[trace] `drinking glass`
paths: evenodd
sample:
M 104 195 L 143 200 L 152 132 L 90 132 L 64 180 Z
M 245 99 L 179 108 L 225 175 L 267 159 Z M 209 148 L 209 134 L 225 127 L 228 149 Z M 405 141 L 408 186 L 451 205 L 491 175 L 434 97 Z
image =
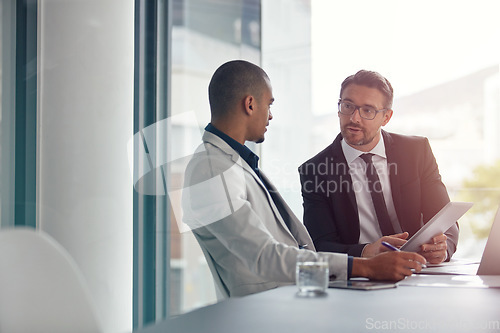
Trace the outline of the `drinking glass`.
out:
M 323 296 L 326 295 L 326 288 L 328 287 L 329 275 L 328 261 L 326 255 L 321 253 L 312 253 L 307 251 L 303 251 L 297 256 L 296 271 L 296 283 L 299 289 L 298 296 L 311 297 Z

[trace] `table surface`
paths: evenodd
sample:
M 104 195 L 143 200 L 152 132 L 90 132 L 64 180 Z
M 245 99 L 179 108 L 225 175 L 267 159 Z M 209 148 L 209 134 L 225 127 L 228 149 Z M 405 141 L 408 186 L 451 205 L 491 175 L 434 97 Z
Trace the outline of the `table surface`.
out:
M 317 298 L 301 298 L 296 296 L 297 286 L 287 286 L 240 298 L 233 298 L 194 311 L 138 331 L 142 333 L 176 332 L 231 333 L 281 332 L 285 333 L 324 332 L 405 331 L 456 332 L 475 332 L 500 331 L 500 288 L 428 287 L 399 286 L 391 289 L 364 291 L 360 290 L 328 289 L 326 297 Z

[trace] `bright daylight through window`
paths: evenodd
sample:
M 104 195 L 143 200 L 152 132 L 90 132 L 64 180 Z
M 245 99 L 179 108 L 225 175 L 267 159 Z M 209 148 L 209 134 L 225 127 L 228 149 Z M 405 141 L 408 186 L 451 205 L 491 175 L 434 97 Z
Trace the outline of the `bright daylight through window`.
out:
M 394 114 L 390 122 L 384 129 L 390 132 L 428 137 L 451 200 L 475 202 L 473 209 L 460 220 L 460 239 L 456 256 L 476 258 L 480 257 L 495 213 L 500 203 L 500 43 L 500 30 L 497 1 L 422 1 L 415 3 L 393 0 L 383 2 L 361 1 L 346 2 L 312 1 L 312 40 L 313 124 L 308 133 L 312 138 L 310 157 L 328 145 L 339 131 L 336 104 L 340 84 L 344 78 L 360 69 L 376 70 L 391 81 L 395 93 Z

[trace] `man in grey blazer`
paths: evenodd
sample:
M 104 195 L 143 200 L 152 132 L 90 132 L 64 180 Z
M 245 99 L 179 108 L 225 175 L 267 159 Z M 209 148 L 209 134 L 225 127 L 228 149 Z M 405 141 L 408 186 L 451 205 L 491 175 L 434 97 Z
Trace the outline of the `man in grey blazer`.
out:
M 292 212 L 271 182 L 258 167 L 258 157 L 243 144 L 247 141 L 262 142 L 272 116 L 270 108 L 274 100 L 269 78 L 261 68 L 248 62 L 237 60 L 223 64 L 215 71 L 209 86 L 209 95 L 211 111 L 211 121 L 205 129 L 203 140 L 186 168 L 182 200 L 183 220 L 192 230 L 204 253 L 219 290 L 225 296 L 241 296 L 295 283 L 295 267 L 297 255 L 302 252 L 311 258 L 318 255 L 306 229 Z M 331 277 L 337 279 L 346 279 L 356 276 L 385 280 L 399 280 L 412 274 L 412 269 L 419 271 L 426 259 L 415 253 L 393 252 L 379 255 L 372 258 L 355 258 L 336 253 L 326 253 Z

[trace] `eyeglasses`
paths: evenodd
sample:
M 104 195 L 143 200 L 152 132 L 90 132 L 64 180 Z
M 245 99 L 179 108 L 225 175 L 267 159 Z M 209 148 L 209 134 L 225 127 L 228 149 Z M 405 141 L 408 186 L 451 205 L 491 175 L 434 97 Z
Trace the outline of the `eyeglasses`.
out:
M 376 117 L 377 113 L 382 112 L 389 110 L 388 108 L 377 110 L 375 108 L 367 106 L 358 106 L 352 103 L 339 100 L 338 105 L 338 111 L 342 114 L 347 115 L 351 115 L 358 109 L 361 117 L 368 120 L 372 120 Z

